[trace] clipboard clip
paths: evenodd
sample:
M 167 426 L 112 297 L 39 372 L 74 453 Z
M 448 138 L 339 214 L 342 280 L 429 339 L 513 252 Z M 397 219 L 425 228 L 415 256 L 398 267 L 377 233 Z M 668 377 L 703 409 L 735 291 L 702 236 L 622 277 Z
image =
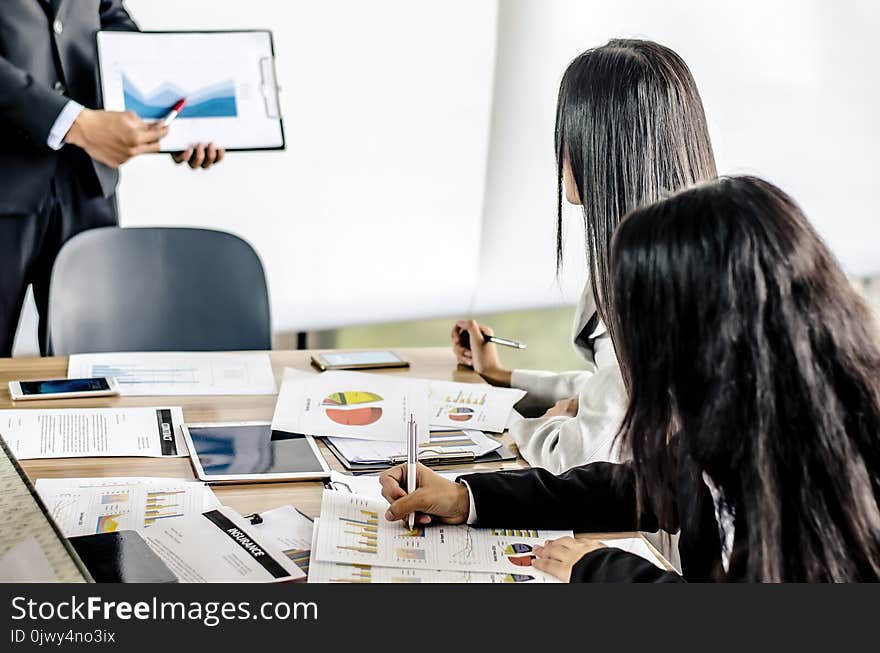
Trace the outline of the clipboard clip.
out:
M 449 463 L 451 464 L 465 462 L 475 462 L 475 456 L 473 452 L 451 452 L 449 453 L 434 453 L 418 457 L 418 462 L 427 465 Z M 406 455 L 389 457 L 388 462 L 393 465 L 403 463 L 407 461 Z
M 264 57 L 260 59 L 261 83 L 260 93 L 263 97 L 267 117 L 273 119 L 280 119 L 281 115 L 279 99 L 279 89 L 277 85 L 277 77 L 275 67 L 275 61 L 273 57 Z

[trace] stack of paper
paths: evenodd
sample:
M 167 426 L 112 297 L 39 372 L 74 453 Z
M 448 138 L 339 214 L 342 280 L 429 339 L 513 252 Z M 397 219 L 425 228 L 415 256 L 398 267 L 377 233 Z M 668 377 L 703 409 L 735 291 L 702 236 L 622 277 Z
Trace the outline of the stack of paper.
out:
M 383 500 L 379 476 L 367 474 L 361 475 L 355 475 L 345 474 L 332 470 L 328 484 L 329 489 L 348 493 L 361 495 L 372 499 Z M 466 470 L 465 471 L 445 472 L 436 472 L 441 476 L 449 480 L 454 481 L 464 473 L 471 473 Z
M 158 525 L 176 521 L 184 517 L 196 515 L 221 506 L 214 493 L 203 483 L 170 478 L 141 477 L 38 479 L 36 488 L 48 511 L 64 534 L 69 537 L 126 530 L 145 531 Z
M 312 551 L 310 574 L 312 582 L 372 582 L 372 570 L 389 568 L 394 571 L 377 573 L 376 583 L 386 576 L 400 582 L 420 582 L 533 582 L 559 582 L 555 578 L 532 567 L 533 547 L 551 539 L 572 535 L 571 531 L 479 529 L 464 525 L 436 525 L 426 528 L 420 525 L 410 532 L 402 522 L 388 522 L 383 518 L 387 502 L 362 496 L 327 490 L 322 497 L 321 517 Z M 475 574 L 500 574 L 490 578 Z M 333 568 L 320 564 L 315 563 L 333 563 Z
M 502 443 L 487 436 L 480 431 L 431 431 L 428 440 L 419 444 L 419 458 L 426 458 L 461 453 L 470 453 L 476 458 L 499 448 Z M 392 463 L 399 459 L 406 460 L 406 448 L 403 442 L 385 442 L 333 437 L 329 439 L 344 458 L 353 463 Z

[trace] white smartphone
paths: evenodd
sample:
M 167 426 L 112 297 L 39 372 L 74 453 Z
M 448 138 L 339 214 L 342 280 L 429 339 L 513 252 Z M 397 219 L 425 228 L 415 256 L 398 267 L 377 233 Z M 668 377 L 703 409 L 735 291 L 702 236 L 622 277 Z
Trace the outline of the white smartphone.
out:
M 8 383 L 11 396 L 14 401 L 27 400 L 40 400 L 108 396 L 119 395 L 119 386 L 117 380 L 112 377 L 95 377 L 97 378 L 73 379 L 60 379 L 29 381 L 13 381 Z
M 333 370 L 407 367 L 411 364 L 393 351 L 358 351 L 346 352 L 330 351 L 312 354 L 312 364 L 322 371 Z

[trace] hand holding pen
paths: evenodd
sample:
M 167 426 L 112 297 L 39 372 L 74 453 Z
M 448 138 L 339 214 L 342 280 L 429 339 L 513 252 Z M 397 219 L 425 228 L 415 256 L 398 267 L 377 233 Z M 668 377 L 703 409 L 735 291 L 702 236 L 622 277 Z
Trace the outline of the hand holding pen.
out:
M 498 355 L 496 344 L 522 349 L 526 347 L 523 343 L 495 336 L 494 332 L 490 327 L 480 324 L 473 320 L 459 320 L 453 327 L 451 334 L 453 349 L 459 364 L 471 367 L 487 381 L 493 385 L 506 387 L 510 386 L 511 376 L 511 371 L 503 366 Z

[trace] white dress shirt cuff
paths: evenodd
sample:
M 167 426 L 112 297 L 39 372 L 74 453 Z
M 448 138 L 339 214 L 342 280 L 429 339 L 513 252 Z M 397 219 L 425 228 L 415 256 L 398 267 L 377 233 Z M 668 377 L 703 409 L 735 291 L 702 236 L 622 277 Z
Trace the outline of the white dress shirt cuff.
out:
M 473 494 L 468 483 L 463 480 L 458 481 L 467 488 L 469 499 L 469 509 L 467 521 L 466 523 L 469 525 L 474 525 L 477 521 L 477 516 L 475 503 L 474 499 Z
M 84 108 L 82 105 L 70 99 L 58 116 L 49 133 L 47 141 L 47 145 L 54 150 L 58 150 L 62 148 L 65 143 L 64 139 L 75 121 Z

